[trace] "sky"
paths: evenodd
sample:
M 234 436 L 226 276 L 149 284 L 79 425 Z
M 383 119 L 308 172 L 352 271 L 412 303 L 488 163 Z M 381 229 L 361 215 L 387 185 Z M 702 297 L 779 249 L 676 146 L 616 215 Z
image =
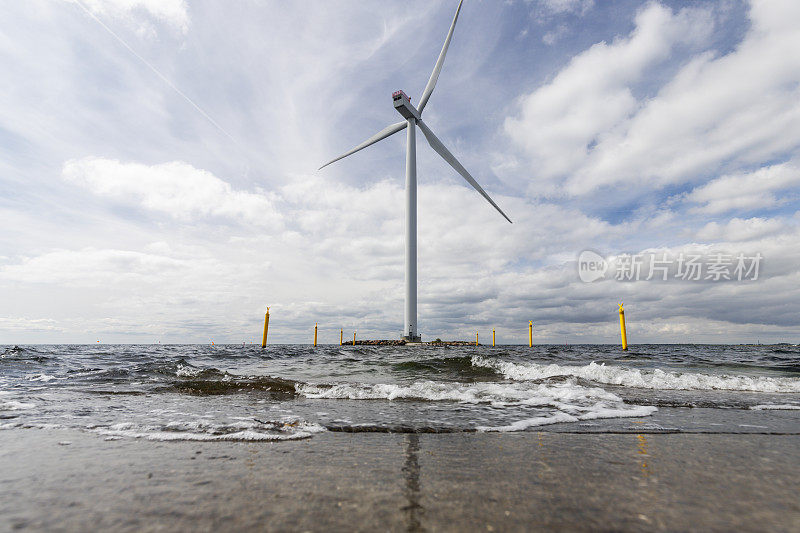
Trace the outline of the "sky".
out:
M 401 118 L 392 107 L 391 93 L 401 88 L 417 102 L 430 76 L 455 11 L 456 1 L 250 0 L 0 0 L 0 343 L 246 343 L 260 341 L 264 312 L 270 306 L 270 343 L 309 343 L 318 322 L 321 342 L 338 342 L 340 328 L 361 338 L 399 338 L 403 327 L 405 134 L 398 134 L 318 172 L 317 167 Z M 629 343 L 800 342 L 800 3 L 793 0 L 638 1 L 630 0 L 465 0 L 441 76 L 425 111 L 425 121 L 514 222 L 510 225 L 427 145 L 422 134 L 417 136 L 419 219 L 419 329 L 424 339 L 488 339 L 495 327 L 499 343 L 525 343 L 530 320 L 538 343 L 618 343 L 618 303 L 625 302 Z M 606 271 L 598 280 L 583 281 L 579 256 L 589 250 Z M 687 257 L 695 257 L 704 270 L 697 280 L 681 275 Z M 668 265 L 662 276 L 654 260 Z

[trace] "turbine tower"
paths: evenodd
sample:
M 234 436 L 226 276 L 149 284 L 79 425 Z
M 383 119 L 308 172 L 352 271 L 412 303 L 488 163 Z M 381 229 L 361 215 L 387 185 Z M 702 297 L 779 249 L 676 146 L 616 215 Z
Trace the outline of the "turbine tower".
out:
M 422 120 L 422 114 L 437 83 L 462 5 L 463 0 L 460 1 L 440 54 L 417 107 L 412 105 L 409 97 L 402 91 L 393 92 L 393 101 L 395 109 L 404 117 L 403 121 L 388 126 L 348 152 L 324 164 L 319 170 L 327 166 L 386 138 L 402 130 L 407 129 L 406 177 L 405 189 L 406 212 L 405 217 L 405 303 L 403 339 L 410 342 L 419 342 L 417 315 L 417 196 L 416 161 L 416 126 L 421 129 L 430 146 L 449 164 L 503 216 L 510 224 L 511 221 L 463 166 Z

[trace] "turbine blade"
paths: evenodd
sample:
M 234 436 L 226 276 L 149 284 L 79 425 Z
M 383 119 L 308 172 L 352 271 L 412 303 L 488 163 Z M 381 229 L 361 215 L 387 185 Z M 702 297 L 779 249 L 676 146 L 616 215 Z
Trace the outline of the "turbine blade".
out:
M 388 126 L 351 150 L 340 156 L 322 165 L 318 170 L 319 170 L 331 164 L 367 147 L 396 133 L 406 128 L 408 124 L 407 121 L 402 121 Z
M 444 44 L 430 78 L 425 88 L 417 109 L 421 115 L 434 89 L 443 66 L 446 54 L 452 38 L 463 0 L 460 1 Z
M 447 162 L 476 190 L 510 223 L 513 223 L 509 217 L 504 213 L 484 190 L 470 174 L 427 126 L 422 120 L 418 120 L 418 124 L 431 147 Z

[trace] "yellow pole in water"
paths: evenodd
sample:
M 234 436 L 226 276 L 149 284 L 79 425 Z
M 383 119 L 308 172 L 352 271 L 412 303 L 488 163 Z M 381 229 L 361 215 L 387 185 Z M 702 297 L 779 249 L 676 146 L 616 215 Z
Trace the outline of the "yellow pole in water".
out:
M 492 346 L 495 347 L 496 334 L 495 333 L 495 329 L 494 327 L 492 331 L 493 337 Z
M 356 332 L 354 331 L 353 335 L 353 339 L 352 344 L 354 347 L 356 344 Z
M 343 328 L 341 328 L 340 331 L 340 347 L 343 343 Z
M 317 344 L 318 324 L 319 323 L 315 323 L 314 336 L 314 345 L 316 348 Z
M 476 330 L 476 339 L 475 344 L 477 347 L 479 343 L 478 342 L 478 333 Z
M 532 321 L 529 321 L 529 347 L 532 347 L 533 331 L 533 326 Z
M 621 335 L 622 347 L 623 350 L 627 350 L 627 344 L 628 346 L 627 340 L 625 318 L 623 306 L 623 303 L 619 303 L 619 315 Z
M 264 328 L 263 332 L 262 343 L 262 348 L 266 347 L 268 333 L 269 317 L 269 307 L 267 307 L 267 310 L 265 316 Z

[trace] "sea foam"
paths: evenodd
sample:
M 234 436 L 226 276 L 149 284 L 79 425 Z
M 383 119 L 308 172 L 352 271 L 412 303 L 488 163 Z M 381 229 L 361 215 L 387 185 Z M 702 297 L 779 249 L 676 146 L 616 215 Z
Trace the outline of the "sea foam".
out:
M 393 384 L 374 384 L 348 383 L 332 385 L 296 384 L 297 393 L 309 398 L 346 399 L 355 400 L 375 400 L 379 399 L 392 400 L 406 399 L 428 401 L 449 401 L 472 404 L 487 403 L 497 407 L 508 405 L 557 406 L 568 403 L 622 402 L 621 397 L 597 387 L 584 387 L 573 381 L 550 384 L 489 383 L 461 383 L 426 381 L 418 381 L 407 385 Z
M 653 406 L 626 406 L 623 408 L 606 408 L 600 407 L 579 415 L 573 415 L 563 412 L 557 412 L 549 416 L 537 417 L 521 420 L 505 426 L 481 426 L 477 427 L 477 431 L 490 432 L 511 432 L 522 431 L 531 427 L 535 427 L 552 424 L 568 422 L 609 418 L 621 418 L 650 416 L 658 409 Z
M 771 393 L 800 392 L 800 378 L 790 378 L 759 376 L 755 377 L 696 373 L 681 373 L 657 369 L 643 370 L 600 364 L 593 362 L 584 366 L 576 366 L 552 364 L 516 363 L 477 356 L 473 356 L 472 365 L 494 369 L 509 379 L 520 381 L 538 380 L 556 376 L 573 376 L 598 383 L 628 387 L 665 390 L 717 390 L 767 392 Z
M 92 428 L 93 432 L 109 437 L 123 437 L 157 441 L 264 441 L 295 440 L 309 438 L 314 434 L 326 431 L 324 427 L 316 423 L 304 421 L 294 421 L 292 422 L 274 422 L 258 425 L 241 423 L 223 427 L 196 423 L 182 423 L 176 422 L 170 423 L 165 426 L 145 425 L 130 423 L 120 423 L 105 427 Z
M 520 406 L 544 409 L 545 413 L 539 416 L 519 421 L 507 426 L 491 427 L 486 426 L 476 427 L 480 431 L 521 431 L 529 427 L 566 422 L 607 418 L 648 416 L 658 410 L 655 406 L 627 405 L 619 396 L 597 387 L 586 387 L 578 384 L 575 377 L 559 383 L 473 383 L 469 384 L 446 382 L 420 381 L 405 385 L 348 383 L 333 385 L 296 384 L 298 393 L 309 398 L 364 400 L 387 400 L 448 401 L 466 404 L 488 404 L 493 407 Z
M 30 403 L 22 402 L 14 400 L 7 400 L 0 402 L 0 410 L 10 411 L 21 410 L 26 410 L 31 409 L 35 407 L 35 403 Z

